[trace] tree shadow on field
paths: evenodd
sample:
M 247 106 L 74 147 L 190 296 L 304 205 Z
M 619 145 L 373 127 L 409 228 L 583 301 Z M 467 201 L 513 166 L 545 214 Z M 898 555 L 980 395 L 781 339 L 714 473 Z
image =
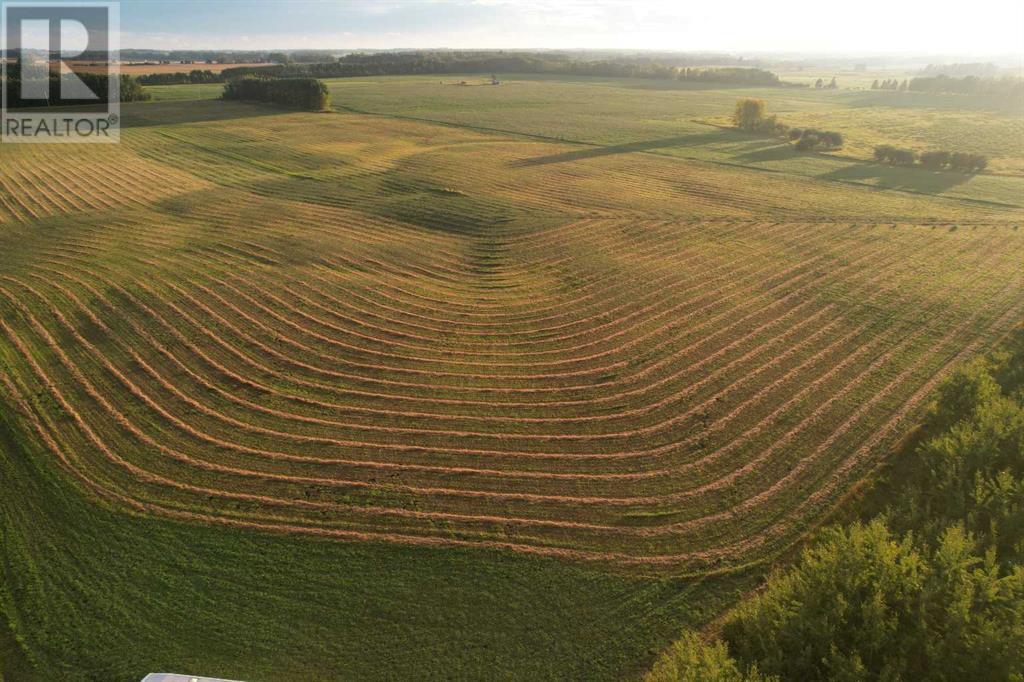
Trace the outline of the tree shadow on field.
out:
M 946 171 L 934 171 L 918 168 L 902 168 L 878 164 L 864 163 L 844 167 L 818 176 L 819 179 L 838 181 L 867 183 L 879 188 L 899 190 L 930 194 L 940 194 L 970 180 L 972 175 Z
M 592 147 L 556 154 L 519 160 L 509 164 L 514 167 L 528 167 L 576 161 L 613 155 L 643 152 L 674 147 L 687 147 L 726 141 L 728 137 L 728 131 L 717 131 L 706 133 L 697 133 L 668 138 L 605 146 Z
M 745 162 L 765 162 L 787 160 L 799 155 L 789 143 L 779 143 L 774 139 L 758 144 L 752 151 L 737 155 L 734 159 Z
M 202 100 L 129 103 L 121 104 L 121 125 L 122 129 L 214 121 L 220 121 L 269 116 L 291 113 L 296 111 L 265 105 L 212 99 Z

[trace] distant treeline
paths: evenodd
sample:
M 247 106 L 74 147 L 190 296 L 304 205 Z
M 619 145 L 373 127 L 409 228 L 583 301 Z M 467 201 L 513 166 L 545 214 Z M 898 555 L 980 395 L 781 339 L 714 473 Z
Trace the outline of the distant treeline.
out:
M 966 76 L 969 75 L 988 77 L 995 76 L 999 70 L 995 64 L 989 62 L 987 63 L 965 63 L 943 64 L 929 64 L 922 70 L 924 74 L 929 75 Z
M 222 78 L 229 79 L 244 75 L 327 78 L 396 75 L 486 73 L 531 73 L 632 78 L 671 79 L 763 86 L 783 85 L 776 74 L 757 68 L 723 67 L 692 68 L 675 66 L 643 58 L 625 58 L 601 60 L 575 60 L 560 54 L 534 53 L 456 52 L 389 52 L 372 54 L 350 54 L 332 62 L 228 68 L 222 74 Z
M 144 75 L 139 77 L 140 84 L 148 86 L 153 85 L 201 84 L 212 83 L 219 83 L 224 81 L 222 76 L 209 70 L 193 70 L 189 72 L 161 73 Z
M 226 99 L 257 101 L 277 104 L 293 108 L 318 111 L 328 108 L 330 104 L 330 96 L 326 87 L 321 81 L 311 78 L 265 78 L 248 76 L 230 80 L 225 84 L 223 96 Z
M 230 64 L 235 63 L 256 63 L 272 61 L 270 52 L 266 51 L 193 50 L 175 50 L 125 49 L 119 52 L 120 59 L 125 62 L 144 62 L 175 63 L 186 62 Z M 89 60 L 106 61 L 109 56 L 106 52 L 86 51 L 78 57 L 82 60 Z M 330 58 L 330 52 L 319 51 L 316 59 L 321 60 Z
M 871 89 L 876 90 L 880 89 L 883 90 L 906 91 L 909 87 L 909 80 L 905 78 L 902 82 L 898 79 L 885 79 L 881 81 L 875 79 L 871 85 Z
M 918 165 L 933 170 L 939 170 L 948 169 L 963 172 L 976 172 L 984 170 L 988 164 L 988 159 L 984 155 L 960 152 L 951 152 L 943 150 L 924 152 L 919 154 L 912 150 L 900 148 L 889 145 L 879 145 L 874 148 L 874 157 L 876 161 L 903 166 L 911 166 Z
M 1024 95 L 1024 78 L 1016 77 L 986 78 L 970 75 L 962 77 L 956 77 L 944 75 L 920 76 L 911 79 L 908 87 L 909 91 L 963 94 L 978 94 L 1011 95 L 1017 96 Z
M 738 67 L 718 67 L 714 68 L 690 68 L 680 69 L 677 76 L 677 80 L 688 81 L 728 83 L 756 86 L 765 86 L 772 87 L 784 85 L 775 73 L 760 68 Z
M 673 66 L 763 66 L 763 61 L 719 52 L 633 51 L 610 49 L 535 50 L 480 49 L 470 50 L 435 49 L 431 50 L 338 50 L 316 49 L 286 50 L 164 50 L 131 48 L 120 50 L 120 59 L 125 62 L 198 63 L 240 64 L 247 63 L 320 63 L 336 61 L 341 54 L 371 57 L 382 54 L 421 54 L 456 55 L 461 58 L 468 54 L 487 56 L 516 55 L 530 55 L 557 61 L 651 61 Z M 83 60 L 107 61 L 106 52 L 87 51 L 78 57 Z M 6 56 L 16 58 L 20 51 L 11 49 Z M 44 50 L 28 50 L 33 54 L 44 56 Z
M 50 97 L 44 100 L 21 98 L 22 88 L 22 81 L 15 73 L 15 77 L 9 77 L 3 84 L 7 91 L 7 106 L 11 108 L 19 108 L 73 105 L 78 104 L 92 104 L 98 101 L 93 99 L 79 100 L 58 100 Z M 150 98 L 136 78 L 130 76 L 120 75 L 119 101 L 123 102 L 144 101 Z M 101 74 L 80 73 L 76 76 L 92 91 L 97 95 L 99 101 L 107 101 L 109 89 L 109 77 Z M 59 78 L 52 76 L 48 79 L 49 85 L 47 93 L 60 93 Z
M 874 80 L 871 89 L 937 93 L 1006 95 L 1019 96 L 1024 95 L 1024 79 L 1017 77 L 985 78 L 973 75 L 958 77 L 940 74 L 933 76 L 920 76 L 901 81 L 897 79 Z

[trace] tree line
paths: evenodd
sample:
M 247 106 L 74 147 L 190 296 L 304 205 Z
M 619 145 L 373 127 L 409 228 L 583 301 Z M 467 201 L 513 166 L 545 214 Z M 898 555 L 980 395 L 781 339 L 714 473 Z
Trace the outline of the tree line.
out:
M 224 86 L 223 99 L 256 101 L 277 104 L 296 109 L 319 111 L 330 107 L 330 95 L 325 84 L 318 80 L 310 78 L 264 78 L 248 76 L 229 80 Z
M 938 74 L 952 76 L 960 76 L 969 75 L 990 77 L 996 75 L 999 70 L 995 63 L 988 62 L 975 62 L 971 63 L 935 64 L 929 64 L 921 71 L 926 75 Z
M 909 88 L 909 80 L 905 78 L 902 82 L 897 79 L 887 79 L 880 81 L 876 78 L 871 85 L 871 90 L 882 90 L 905 91 Z
M 766 69 L 746 67 L 721 67 L 717 68 L 690 68 L 680 69 L 676 79 L 683 81 L 712 82 L 723 82 L 727 83 L 754 86 L 777 87 L 784 84 L 776 74 Z
M 228 64 L 233 63 L 255 63 L 271 61 L 268 51 L 196 50 L 160 50 L 131 48 L 121 50 L 119 56 L 122 62 L 143 62 L 174 63 L 187 62 Z M 79 59 L 84 60 L 106 61 L 109 55 L 106 51 L 86 51 L 81 54 Z M 331 52 L 323 51 L 318 55 L 319 59 L 329 58 Z
M 225 82 L 222 76 L 209 70 L 192 70 L 188 72 L 160 73 L 143 75 L 138 77 L 141 84 L 146 86 L 153 85 L 201 84 L 216 83 Z
M 96 99 L 78 100 L 59 100 L 60 79 L 71 79 L 68 75 L 61 76 L 53 75 L 46 77 L 30 77 L 29 81 L 48 81 L 47 99 L 22 99 L 22 81 L 19 71 L 15 70 L 13 76 L 9 73 L 8 77 L 0 86 L 6 89 L 8 108 L 24 108 L 89 104 L 94 104 Z M 132 76 L 123 75 L 119 77 L 119 102 L 145 101 L 151 98 L 144 90 L 138 79 Z M 107 101 L 111 78 L 104 74 L 78 73 L 77 77 L 98 97 L 99 101 Z
M 882 90 L 959 94 L 982 94 L 1020 96 L 1024 94 L 1024 79 L 1017 77 L 1008 77 L 997 78 L 972 75 L 960 77 L 939 74 L 932 76 L 919 76 L 901 81 L 897 79 L 874 80 L 870 89 Z
M 876 516 L 826 530 L 790 569 L 771 575 L 764 589 L 728 615 L 719 638 L 708 642 L 689 632 L 661 658 L 648 677 L 649 682 L 674 680 L 755 682 L 778 680 L 1024 680 L 1024 328 L 1018 328 L 1004 348 L 961 367 L 940 386 L 912 455 L 883 481 L 874 496 L 883 507 Z
M 373 76 L 476 73 L 533 73 L 632 78 L 673 79 L 684 81 L 728 83 L 773 87 L 784 85 L 775 73 L 757 68 L 733 67 L 714 67 L 700 68 L 680 67 L 643 58 L 577 60 L 558 53 L 519 53 L 459 51 L 405 51 L 369 54 L 351 54 L 330 62 L 299 64 L 294 63 L 251 67 L 235 67 L 224 70 L 221 77 L 228 79 L 245 75 L 327 78 Z
M 960 152 L 951 152 L 943 150 L 923 152 L 919 154 L 912 150 L 895 147 L 891 145 L 879 145 L 874 148 L 874 159 L 879 162 L 902 166 L 912 166 L 917 165 L 932 170 L 939 170 L 948 169 L 967 173 L 984 171 L 987 167 L 989 161 L 985 155 Z
M 960 77 L 942 75 L 913 77 L 910 81 L 908 87 L 909 91 L 940 93 L 965 94 L 983 94 L 1020 96 L 1024 95 L 1024 78 L 1017 77 L 988 78 L 971 75 Z
M 734 125 L 741 130 L 788 138 L 794 144 L 794 148 L 800 151 L 829 151 L 842 148 L 844 141 L 843 135 L 836 131 L 821 130 L 814 128 L 793 128 L 778 120 L 775 115 L 766 115 L 766 104 L 762 99 L 744 98 L 737 101 L 733 116 Z

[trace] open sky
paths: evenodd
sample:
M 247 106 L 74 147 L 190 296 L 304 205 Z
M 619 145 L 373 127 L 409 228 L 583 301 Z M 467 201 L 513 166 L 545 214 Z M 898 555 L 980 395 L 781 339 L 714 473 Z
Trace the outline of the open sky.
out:
M 849 0 L 839 3 L 810 0 L 733 0 L 729 2 L 698 0 L 171 0 L 121 0 L 122 48 L 188 49 L 193 48 L 250 49 L 447 47 L 456 48 L 585 48 L 802 52 L 1020 54 L 1024 49 L 1024 2 L 1020 0 Z

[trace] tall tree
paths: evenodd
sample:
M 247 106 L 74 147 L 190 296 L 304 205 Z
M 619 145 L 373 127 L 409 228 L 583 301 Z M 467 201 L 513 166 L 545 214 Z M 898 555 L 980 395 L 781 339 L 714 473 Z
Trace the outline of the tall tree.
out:
M 756 130 L 764 117 L 766 106 L 764 101 L 760 99 L 750 98 L 745 98 L 737 101 L 733 117 L 734 124 L 739 128 L 745 130 Z

